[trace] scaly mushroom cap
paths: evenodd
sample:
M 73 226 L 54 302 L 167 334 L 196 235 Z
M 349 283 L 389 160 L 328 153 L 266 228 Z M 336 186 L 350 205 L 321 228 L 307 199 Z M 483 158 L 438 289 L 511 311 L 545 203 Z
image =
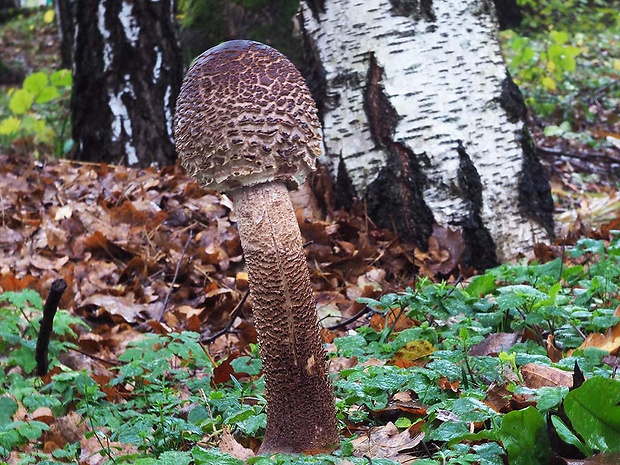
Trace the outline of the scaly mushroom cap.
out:
M 176 105 L 174 128 L 176 148 L 183 167 L 201 186 L 223 191 L 228 191 L 265 182 L 282 181 L 290 188 L 295 188 L 304 181 L 307 173 L 315 169 L 315 159 L 322 154 L 322 134 L 315 104 L 301 74 L 286 57 L 273 48 L 254 41 L 236 40 L 223 43 L 206 51 L 195 60 L 183 81 Z

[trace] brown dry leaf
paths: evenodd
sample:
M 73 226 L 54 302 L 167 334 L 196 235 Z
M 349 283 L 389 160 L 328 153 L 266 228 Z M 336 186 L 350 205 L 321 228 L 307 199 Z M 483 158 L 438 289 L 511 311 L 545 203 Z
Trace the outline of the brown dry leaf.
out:
M 140 314 L 148 309 L 147 305 L 137 304 L 125 297 L 99 294 L 93 294 L 82 302 L 84 306 L 92 305 L 101 308 L 102 312 L 108 314 L 114 318 L 115 317 L 119 317 L 127 323 L 135 323 L 139 320 L 143 319 Z M 118 318 L 114 319 L 118 322 Z
M 494 333 L 488 335 L 483 341 L 471 347 L 467 354 L 474 356 L 496 356 L 501 352 L 508 350 L 518 342 L 521 337 L 515 333 Z
M 554 337 L 552 334 L 549 334 L 546 341 L 546 349 L 547 355 L 550 360 L 555 363 L 559 362 L 563 357 L 562 352 L 556 347 Z
M 458 380 L 452 381 L 452 382 L 448 380 L 445 376 L 441 376 L 438 381 L 438 384 L 439 388 L 445 391 L 449 390 L 455 392 L 456 394 L 459 390 L 460 384 Z
M 385 314 L 379 314 L 377 313 L 372 316 L 370 321 L 370 325 L 375 331 L 380 332 L 386 325 L 392 328 L 395 333 L 411 327 L 416 326 L 416 322 L 412 319 L 406 316 L 406 312 L 402 311 L 399 309 L 391 309 Z
M 52 424 L 55 419 L 51 409 L 47 407 L 38 407 L 31 415 L 33 420 L 40 421 L 48 425 L 48 426 Z
M 358 358 L 355 356 L 350 358 L 342 357 L 335 357 L 329 359 L 328 363 L 329 373 L 337 375 L 343 370 L 348 369 L 355 367 L 358 363 Z
M 601 453 L 593 456 L 583 461 L 583 465 L 618 465 L 620 462 L 620 452 L 611 452 L 607 453 Z
M 590 347 L 595 347 L 609 352 L 613 355 L 618 353 L 620 348 L 620 323 L 617 323 L 606 331 L 604 335 L 600 333 L 593 333 L 588 335 L 584 341 L 579 347 L 578 349 L 584 349 Z M 620 317 L 620 306 L 618 306 L 614 312 L 614 316 Z
M 245 461 L 250 458 L 256 455 L 252 450 L 241 445 L 225 427 L 223 430 L 221 439 L 218 447 L 221 452 L 227 453 L 241 460 Z
M 384 426 L 371 428 L 367 434 L 362 434 L 357 438 L 352 441 L 354 451 L 354 455 L 358 457 L 367 456 L 371 458 L 386 458 L 395 461 L 402 462 L 412 460 L 412 456 L 399 453 L 399 451 L 413 449 L 424 439 L 424 433 L 416 434 L 412 436 L 408 428 L 400 433 L 398 429 L 391 421 L 388 424 Z
M 83 438 L 88 428 L 80 415 L 77 412 L 73 411 L 57 419 L 51 426 L 46 435 L 46 439 L 56 444 L 61 448 L 68 444 L 78 442 Z
M 538 365 L 533 363 L 529 363 L 520 368 L 520 370 L 525 386 L 532 389 L 537 389 L 541 387 L 554 387 L 561 386 L 572 387 L 573 383 L 573 377 L 572 373 L 556 368 L 543 365 Z
M 507 413 L 510 409 L 510 404 L 513 394 L 506 387 L 502 385 L 492 384 L 487 390 L 486 395 L 484 402 L 497 412 L 502 413 Z

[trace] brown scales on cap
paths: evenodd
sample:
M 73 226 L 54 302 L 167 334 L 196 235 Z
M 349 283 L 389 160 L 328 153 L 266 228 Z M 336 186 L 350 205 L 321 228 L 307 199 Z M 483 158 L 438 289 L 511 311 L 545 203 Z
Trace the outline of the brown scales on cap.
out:
M 309 454 L 332 451 L 339 442 L 332 387 L 328 375 L 308 269 L 298 225 L 287 189 L 298 187 L 315 165 L 315 158 L 321 153 L 322 141 L 316 107 L 300 74 L 282 54 L 265 45 L 248 41 L 231 41 L 203 53 L 190 69 L 183 83 L 177 102 L 175 121 L 175 139 L 182 165 L 201 185 L 230 193 L 235 207 L 240 238 L 248 271 L 255 323 L 258 335 L 267 393 L 267 427 L 260 453 L 284 452 Z
M 229 191 L 239 187 L 277 180 L 285 182 L 289 188 L 295 188 L 304 182 L 307 173 L 315 169 L 315 160 L 322 152 L 322 137 L 316 107 L 300 73 L 286 57 L 273 48 L 252 41 L 230 41 L 206 51 L 195 60 L 182 85 L 175 113 L 175 130 L 176 146 L 184 167 L 201 185 L 221 191 Z

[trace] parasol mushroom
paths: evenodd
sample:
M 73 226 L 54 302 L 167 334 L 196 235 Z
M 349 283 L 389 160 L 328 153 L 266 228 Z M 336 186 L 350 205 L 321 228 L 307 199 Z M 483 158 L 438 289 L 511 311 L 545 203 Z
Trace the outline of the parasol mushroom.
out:
M 315 167 L 315 159 L 322 153 L 322 135 L 315 104 L 300 73 L 286 57 L 271 47 L 252 41 L 236 40 L 223 43 L 203 53 L 191 66 L 183 82 L 177 102 L 175 118 L 175 142 L 182 166 L 203 186 L 227 193 L 232 198 L 248 273 L 254 318 L 263 364 L 267 395 L 267 426 L 260 454 L 280 452 L 313 454 L 332 451 L 339 443 L 333 393 L 327 369 L 316 309 L 300 232 L 288 191 L 297 188 Z

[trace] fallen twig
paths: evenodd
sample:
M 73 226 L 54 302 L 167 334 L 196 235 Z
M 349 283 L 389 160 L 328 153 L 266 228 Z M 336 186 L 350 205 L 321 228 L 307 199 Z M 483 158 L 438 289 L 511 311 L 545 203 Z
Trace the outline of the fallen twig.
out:
M 342 328 L 355 321 L 360 318 L 367 313 L 373 313 L 376 311 L 366 305 L 364 308 L 357 313 L 351 317 L 331 326 L 327 327 L 328 330 L 334 330 Z
M 589 161 L 598 161 L 608 163 L 616 163 L 620 164 L 620 160 L 609 156 L 603 153 L 595 152 L 586 152 L 582 153 L 572 152 L 560 149 L 556 149 L 545 147 L 537 146 L 536 149 L 539 154 L 555 156 L 564 156 L 566 157 Z
M 246 300 L 249 295 L 249 290 L 247 290 L 240 301 L 234 309 L 230 316 L 230 320 L 226 326 L 221 330 L 210 336 L 201 340 L 202 344 L 207 344 L 212 342 L 219 337 L 229 332 L 236 318 L 240 312 Z
M 58 305 L 63 294 L 66 289 L 67 285 L 64 279 L 58 279 L 53 282 L 44 306 L 42 319 L 36 346 L 35 359 L 37 363 L 36 372 L 37 376 L 44 376 L 48 371 L 49 366 L 48 355 L 48 351 L 51 334 L 53 330 L 53 322 L 57 309 Z
M 188 247 L 193 237 L 193 231 L 190 230 L 188 239 L 185 244 L 182 251 L 181 255 L 177 263 L 174 275 L 168 291 L 164 301 L 162 310 L 159 316 L 158 320 L 160 323 L 166 311 L 172 291 L 176 282 L 180 268 L 181 263 L 184 257 Z

